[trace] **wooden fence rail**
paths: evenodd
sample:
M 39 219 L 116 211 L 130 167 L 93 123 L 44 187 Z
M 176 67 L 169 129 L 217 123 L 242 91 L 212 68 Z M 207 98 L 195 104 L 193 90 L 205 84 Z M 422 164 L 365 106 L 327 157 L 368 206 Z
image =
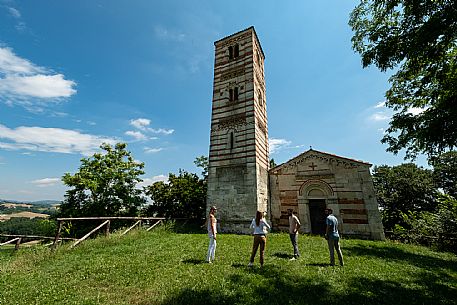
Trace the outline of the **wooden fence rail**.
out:
M 57 247 L 57 242 L 62 239 L 60 236 L 63 228 L 64 222 L 69 221 L 79 221 L 100 220 L 104 222 L 80 239 L 76 240 L 76 241 L 70 248 L 74 247 L 86 239 L 95 232 L 104 226 L 105 226 L 105 236 L 109 235 L 110 225 L 112 220 L 132 220 L 137 222 L 134 225 L 128 228 L 122 235 L 126 234 L 128 232 L 138 225 L 141 225 L 143 221 L 155 220 L 156 222 L 147 229 L 147 231 L 151 230 L 152 228 L 156 226 L 167 218 L 159 217 L 77 217 L 75 218 L 57 218 L 58 224 L 58 228 L 56 232 L 56 236 L 54 238 L 53 248 Z M 180 218 L 176 218 L 175 220 L 183 220 Z
M 14 242 L 16 242 L 15 249 L 16 250 L 20 249 L 19 248 L 20 242 L 21 242 L 21 238 L 20 237 L 16 237 L 18 238 L 15 238 L 3 243 L 0 243 L 0 246 L 7 245 L 5 244 L 10 244 Z

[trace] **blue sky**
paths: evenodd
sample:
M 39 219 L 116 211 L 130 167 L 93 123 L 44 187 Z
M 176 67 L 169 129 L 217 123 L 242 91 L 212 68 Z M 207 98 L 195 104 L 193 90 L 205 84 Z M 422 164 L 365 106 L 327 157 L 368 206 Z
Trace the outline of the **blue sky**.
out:
M 351 50 L 351 30 L 347 24 L 350 12 L 358 1 L 329 0 L 325 1 L 151 1 L 89 0 L 67 1 L 24 1 L 0 0 L 0 198 L 18 200 L 62 199 L 66 189 L 59 180 L 65 172 L 74 173 L 79 168 L 81 158 L 93 154 L 101 143 L 126 142 L 135 159 L 145 162 L 145 184 L 162 179 L 170 172 L 177 172 L 180 168 L 199 173 L 192 161 L 198 156 L 208 154 L 214 54 L 213 41 L 254 25 L 266 56 L 265 67 L 271 157 L 281 163 L 312 147 L 319 150 L 376 164 L 396 165 L 403 162 L 402 157 L 387 153 L 380 140 L 391 113 L 382 105 L 389 75 L 372 68 L 362 69 L 359 55 Z

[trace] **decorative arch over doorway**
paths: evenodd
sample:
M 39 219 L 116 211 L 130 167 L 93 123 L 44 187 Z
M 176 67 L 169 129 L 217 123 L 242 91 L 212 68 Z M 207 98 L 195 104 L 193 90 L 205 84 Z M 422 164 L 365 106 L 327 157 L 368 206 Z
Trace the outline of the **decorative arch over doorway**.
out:
M 306 224 L 307 231 L 313 234 L 325 234 L 325 215 L 324 210 L 334 198 L 334 192 L 329 184 L 321 180 L 312 179 L 304 182 L 299 189 L 298 200 L 302 205 L 304 214 L 302 217 L 307 220 L 307 226 Z
M 309 198 L 318 197 L 323 199 L 326 198 L 335 196 L 333 190 L 329 184 L 321 180 L 307 180 L 307 181 L 303 183 L 299 190 L 299 196 L 306 199 Z

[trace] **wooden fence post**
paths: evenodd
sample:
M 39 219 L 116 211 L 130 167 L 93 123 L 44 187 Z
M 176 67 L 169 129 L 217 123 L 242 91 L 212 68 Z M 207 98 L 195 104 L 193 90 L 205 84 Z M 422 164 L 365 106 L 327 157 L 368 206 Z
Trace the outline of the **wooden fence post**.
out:
M 108 224 L 107 222 L 105 230 L 105 235 L 106 237 L 109 236 L 110 232 L 110 220 L 108 220 Z
M 58 223 L 58 227 L 54 241 L 52 248 L 55 249 L 57 247 L 57 243 L 60 237 L 61 231 L 63 227 L 63 221 L 59 220 Z
M 18 238 L 16 242 L 15 249 L 15 250 L 19 250 L 19 247 L 21 242 L 21 238 Z

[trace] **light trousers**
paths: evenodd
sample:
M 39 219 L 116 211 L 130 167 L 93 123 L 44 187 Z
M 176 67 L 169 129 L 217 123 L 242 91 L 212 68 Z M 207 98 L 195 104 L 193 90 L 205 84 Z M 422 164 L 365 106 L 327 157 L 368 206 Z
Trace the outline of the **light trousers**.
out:
M 215 238 L 214 240 L 214 236 L 209 236 L 210 240 L 208 248 L 207 256 L 206 261 L 209 262 L 215 259 L 215 255 L 216 247 L 217 243 Z

